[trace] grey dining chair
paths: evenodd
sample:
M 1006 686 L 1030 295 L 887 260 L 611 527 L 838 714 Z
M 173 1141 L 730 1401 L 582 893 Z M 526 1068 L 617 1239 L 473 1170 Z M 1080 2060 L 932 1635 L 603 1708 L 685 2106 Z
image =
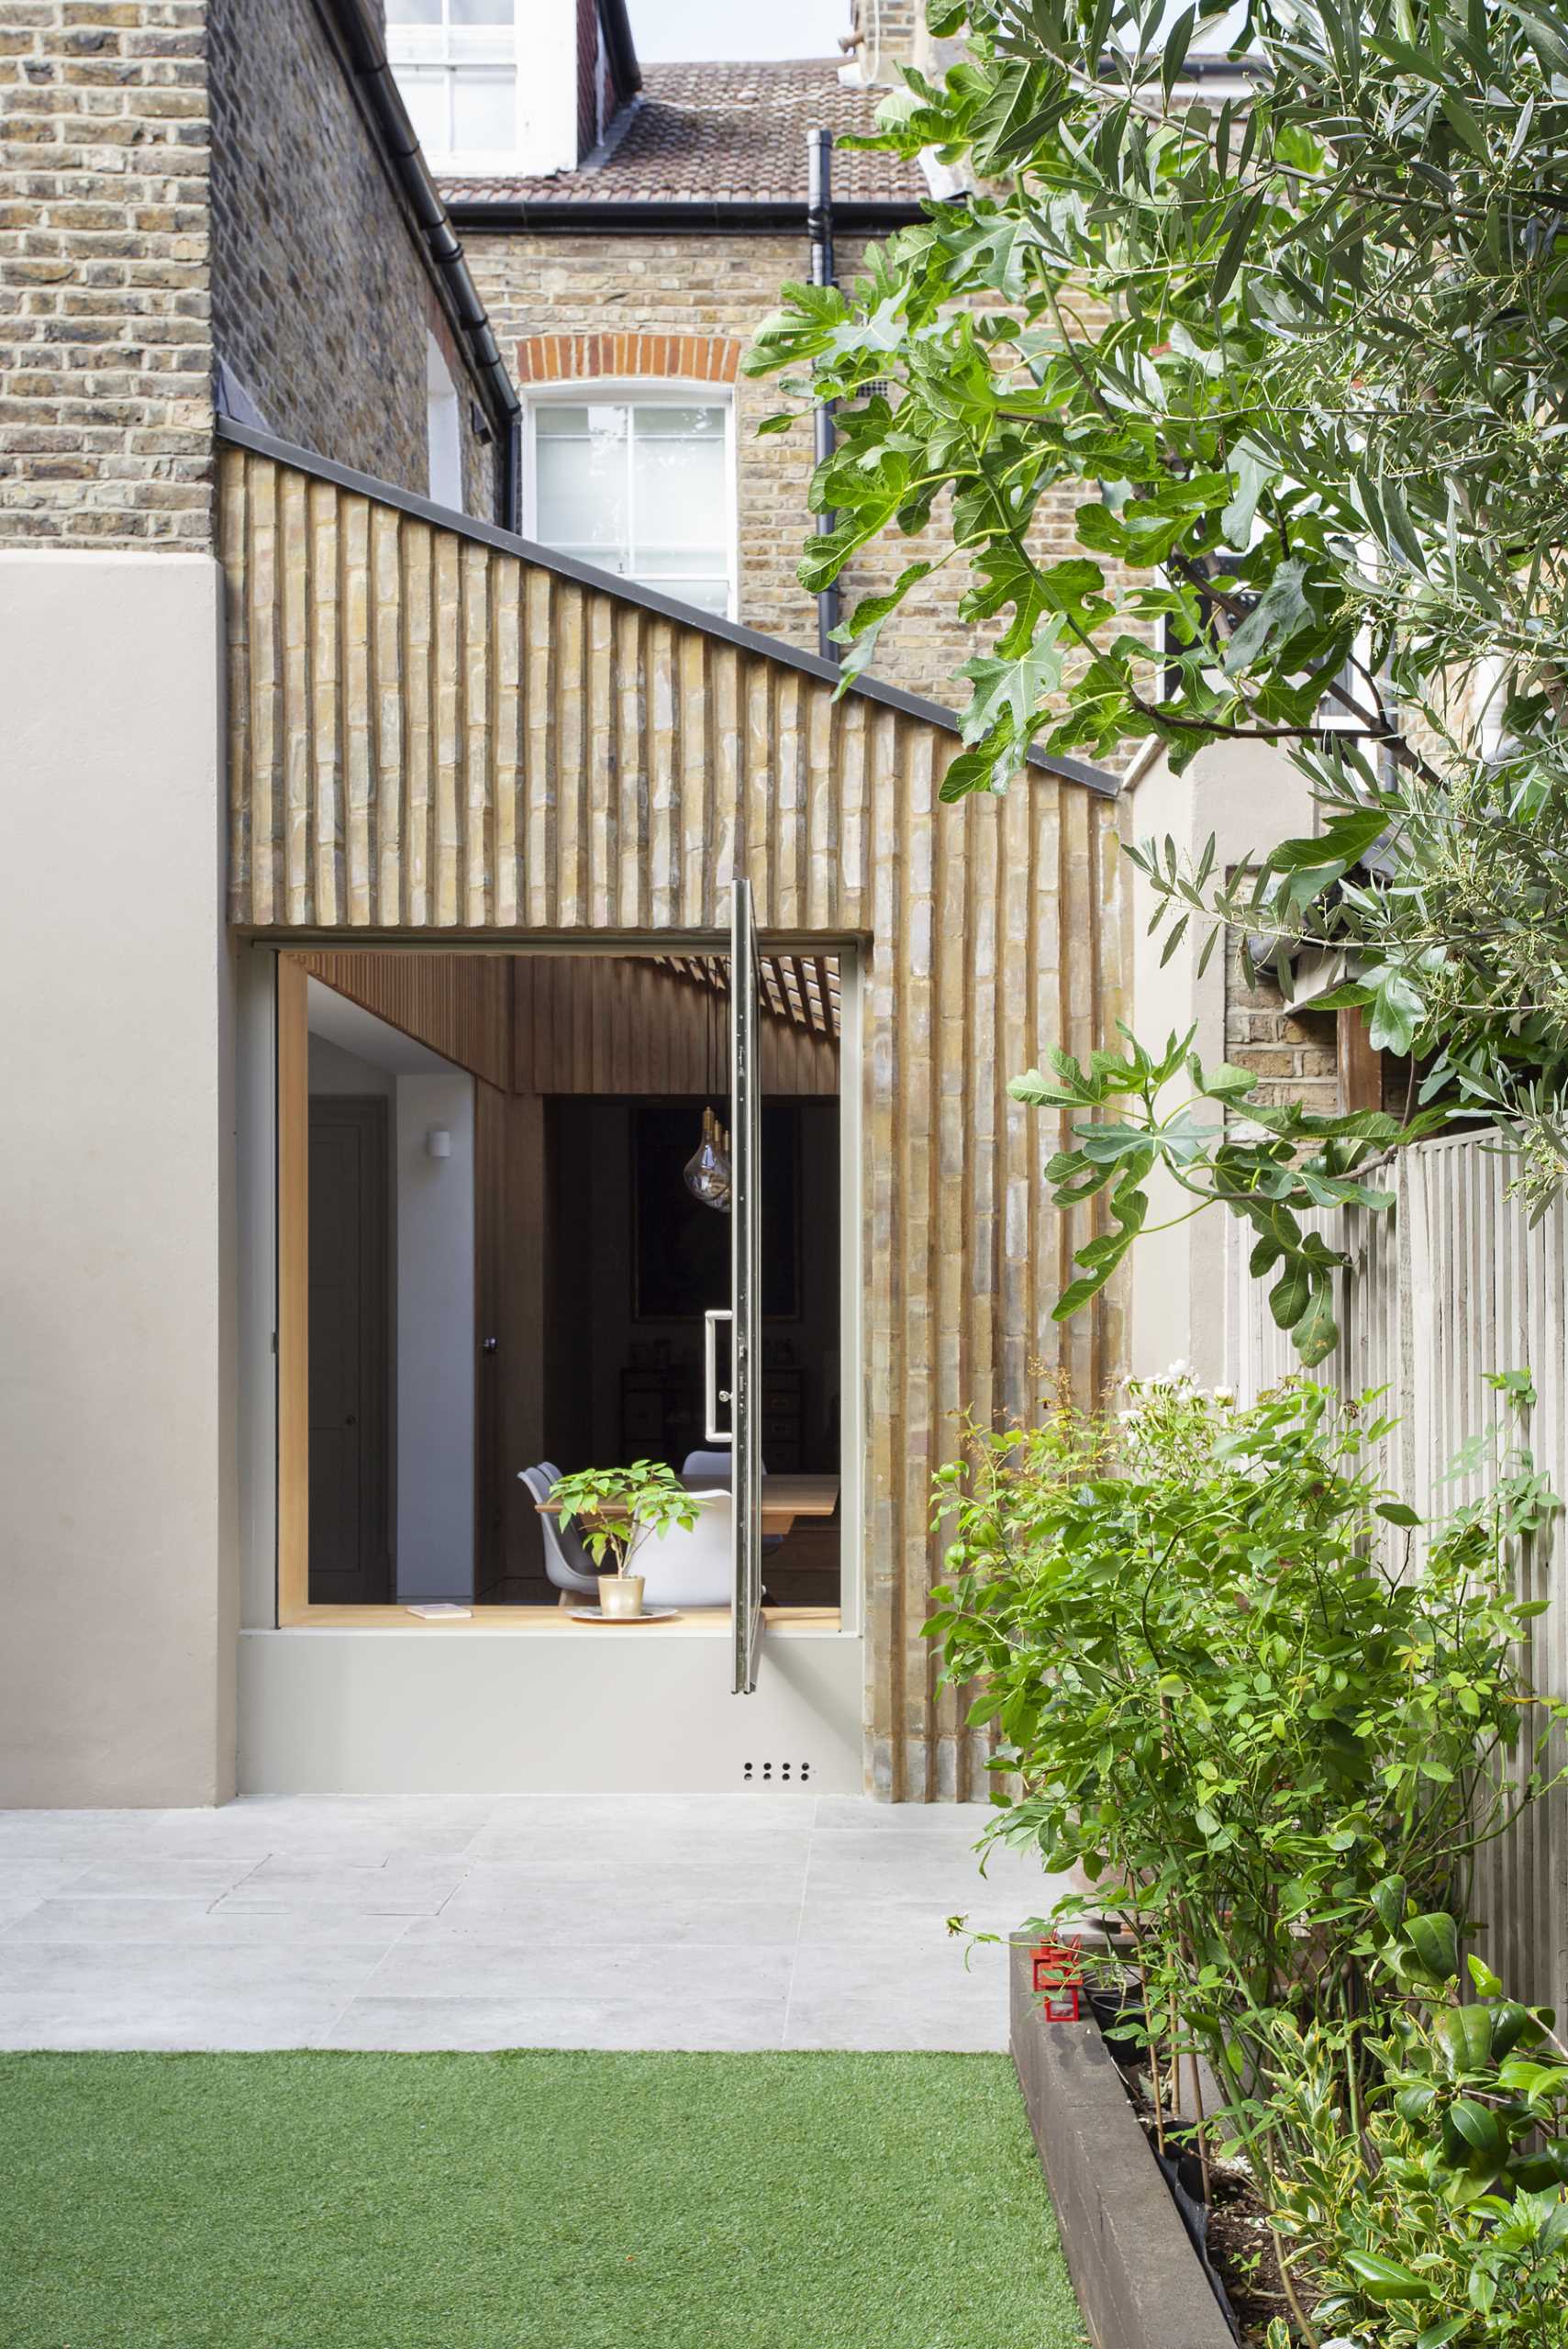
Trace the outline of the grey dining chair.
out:
M 563 1595 L 598 1599 L 597 1571 L 574 1526 L 562 1527 L 556 1516 L 541 1512 L 539 1520 L 543 1535 L 546 1571 L 550 1583 Z M 517 1473 L 537 1504 L 547 1501 L 561 1472 L 553 1463 L 544 1462 Z
M 712 1484 L 729 1488 L 732 1483 L 732 1455 L 729 1450 L 709 1450 L 698 1449 L 688 1453 L 681 1472 L 683 1480 L 695 1486 Z M 774 1534 L 763 1536 L 762 1546 L 764 1553 L 778 1550 L 785 1537 Z M 766 1475 L 765 1464 L 762 1464 L 762 1474 Z

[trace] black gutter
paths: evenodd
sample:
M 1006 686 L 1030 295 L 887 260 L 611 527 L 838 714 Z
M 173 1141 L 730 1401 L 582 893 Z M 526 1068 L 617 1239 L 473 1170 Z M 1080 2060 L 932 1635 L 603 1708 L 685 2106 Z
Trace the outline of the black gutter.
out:
M 808 235 L 810 242 L 810 282 L 816 287 L 829 287 L 835 284 L 834 220 L 831 191 L 831 131 L 824 127 L 815 127 L 807 132 L 808 165 Z M 832 633 L 840 621 L 840 592 L 836 580 L 821 589 L 817 596 L 818 651 L 823 659 L 837 660 Z M 813 405 L 814 463 L 818 472 L 832 457 L 836 439 L 832 402 L 818 396 Z M 838 517 L 823 507 L 814 517 L 817 536 L 830 536 Z
M 612 82 L 616 93 L 623 101 L 642 88 L 642 72 L 637 54 L 625 0 L 598 0 L 597 13 L 610 66 Z
M 719 199 L 685 200 L 483 198 L 453 196 L 447 206 L 454 227 L 468 234 L 526 230 L 544 234 L 698 234 L 776 233 L 806 236 L 809 223 L 809 204 L 799 199 L 730 201 Z M 835 203 L 835 223 L 840 233 L 885 235 L 929 218 L 928 206 L 919 200 L 851 201 Z
M 497 526 L 445 507 L 221 415 L 215 419 L 217 437 L 224 441 L 469 540 L 515 556 L 563 579 L 818 680 L 837 685 L 843 682 L 837 663 L 632 582 L 573 560 Z M 951 709 L 862 674 L 851 682 L 847 693 L 957 735 L 960 720 Z M 1118 796 L 1119 783 L 1114 774 L 1082 763 L 1030 751 L 1028 765 L 1109 798 Z
M 422 237 L 439 287 L 465 340 L 500 438 L 496 504 L 503 525 L 512 528 L 520 516 L 522 406 L 466 262 L 448 209 L 427 166 L 394 77 L 378 25 L 361 0 L 316 0 L 343 46 L 364 108 Z

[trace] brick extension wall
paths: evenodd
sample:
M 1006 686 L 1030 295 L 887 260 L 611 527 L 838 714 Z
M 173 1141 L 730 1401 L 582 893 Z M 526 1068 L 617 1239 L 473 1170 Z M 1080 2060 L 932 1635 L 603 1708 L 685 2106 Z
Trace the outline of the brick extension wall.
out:
M 213 125 L 213 328 L 216 349 L 278 436 L 420 495 L 428 489 L 427 328 L 437 331 L 460 395 L 467 510 L 493 519 L 495 445 L 477 439 L 471 413 L 476 394 L 464 348 L 450 328 L 397 187 L 382 161 L 314 0 L 209 0 Z
M 23 546 L 193 550 L 211 543 L 212 524 L 208 296 L 208 128 L 201 0 L 0 0 L 0 543 Z
M 1334 1114 L 1340 1105 L 1336 1017 L 1332 1011 L 1292 1011 L 1285 1007 L 1280 989 L 1265 973 L 1259 972 L 1251 985 L 1242 965 L 1240 935 L 1232 930 L 1226 940 L 1226 1059 L 1259 1077 L 1258 1101 L 1270 1106 L 1294 1100 L 1320 1114 Z

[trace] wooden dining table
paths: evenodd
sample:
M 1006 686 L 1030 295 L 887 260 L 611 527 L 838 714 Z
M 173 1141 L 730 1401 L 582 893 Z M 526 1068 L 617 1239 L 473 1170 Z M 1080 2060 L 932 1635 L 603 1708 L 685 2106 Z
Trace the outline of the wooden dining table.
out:
M 798 1519 L 826 1520 L 832 1517 L 840 1501 L 840 1479 L 837 1475 L 764 1475 L 762 1480 L 762 1531 L 770 1537 L 787 1535 Z M 684 1481 L 693 1494 L 730 1492 L 728 1484 L 695 1478 Z M 535 1504 L 539 1513 L 559 1515 L 560 1505 L 552 1499 Z M 621 1507 L 603 1513 L 626 1514 Z

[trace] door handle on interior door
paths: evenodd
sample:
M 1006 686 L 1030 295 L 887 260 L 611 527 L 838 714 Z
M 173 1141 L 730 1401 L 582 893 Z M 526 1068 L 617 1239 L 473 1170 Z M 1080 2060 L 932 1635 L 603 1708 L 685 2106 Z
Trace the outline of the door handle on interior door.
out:
M 718 1428 L 716 1423 L 718 1402 L 732 1400 L 728 1390 L 718 1390 L 717 1381 L 717 1325 L 720 1320 L 728 1321 L 732 1319 L 730 1310 L 723 1308 L 708 1308 L 704 1317 L 704 1419 L 706 1440 L 710 1442 L 730 1442 L 731 1431 Z

